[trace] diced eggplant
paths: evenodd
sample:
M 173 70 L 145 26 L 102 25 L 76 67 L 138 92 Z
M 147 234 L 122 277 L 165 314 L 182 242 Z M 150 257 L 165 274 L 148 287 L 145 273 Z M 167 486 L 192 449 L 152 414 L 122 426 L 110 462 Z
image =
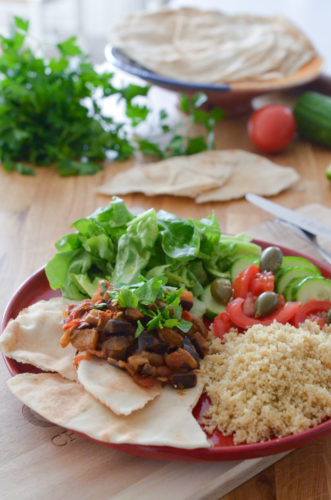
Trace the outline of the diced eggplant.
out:
M 147 355 L 143 352 L 139 354 L 135 354 L 131 356 L 127 359 L 127 362 L 130 366 L 134 372 L 140 372 L 140 370 L 145 364 L 149 365 L 149 361 Z
M 86 351 L 89 349 L 96 349 L 98 338 L 98 332 L 96 328 L 88 328 L 81 330 L 75 330 L 71 333 L 70 340 L 73 346 L 79 351 Z
M 168 344 L 163 341 L 159 339 L 157 335 L 153 335 L 152 333 L 144 331 L 138 338 L 138 350 L 139 354 L 140 352 L 145 350 L 157 353 L 162 354 L 167 351 Z
M 133 335 L 135 331 L 135 328 L 130 322 L 126 321 L 120 321 L 112 319 L 109 319 L 103 328 L 103 332 L 107 334 L 126 335 Z
M 198 332 L 193 332 L 188 335 L 191 341 L 191 342 L 195 348 L 201 359 L 202 358 L 203 358 L 205 354 L 207 354 L 209 345 L 207 340 Z
M 148 358 L 150 364 L 154 366 L 160 366 L 164 364 L 164 359 L 162 355 L 152 352 L 147 352 L 146 350 L 146 354 Z
M 187 337 L 185 337 L 183 344 L 183 349 L 185 349 L 195 360 L 198 364 L 199 366 L 199 355 L 196 350 L 193 344 L 189 338 Z
M 197 377 L 195 373 L 194 372 L 191 372 L 187 373 L 174 373 L 170 378 L 170 382 L 172 386 L 176 389 L 186 389 L 190 388 L 195 387 L 195 386 L 197 382 Z
M 103 331 L 104 326 L 105 326 L 110 319 L 114 319 L 112 317 L 112 312 L 110 311 L 104 311 L 100 310 L 98 311 L 97 311 L 99 319 L 98 322 L 98 327 L 99 331 Z
M 205 339 L 206 338 L 208 337 L 208 330 L 205 325 L 203 321 L 199 318 L 193 317 L 192 321 L 194 330 L 199 331 Z
M 132 341 L 131 337 L 123 336 L 113 336 L 105 340 L 102 344 L 102 350 L 106 352 L 107 357 L 110 357 L 117 360 L 125 360 L 128 347 L 131 345 Z
M 166 342 L 171 346 L 169 347 L 176 346 L 180 346 L 183 342 L 183 337 L 180 333 L 173 329 L 164 327 L 166 328 L 164 328 L 160 329 L 158 333 L 160 339 Z
M 179 373 L 190 371 L 195 369 L 199 367 L 199 363 L 191 353 L 187 350 L 182 348 L 178 348 L 177 350 L 169 354 L 167 352 L 165 355 L 165 361 L 167 366 L 174 372 L 181 372 Z

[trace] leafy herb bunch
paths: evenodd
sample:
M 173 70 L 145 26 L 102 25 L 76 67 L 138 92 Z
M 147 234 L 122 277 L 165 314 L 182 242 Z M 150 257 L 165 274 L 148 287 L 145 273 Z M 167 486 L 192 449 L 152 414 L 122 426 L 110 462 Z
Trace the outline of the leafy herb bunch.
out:
M 99 88 L 100 98 L 117 94 L 124 99 L 131 114 L 136 113 L 144 118 L 148 110 L 132 104 L 132 99 L 138 95 L 147 95 L 148 87 L 130 85 L 124 89 L 115 88 L 111 82 L 113 73 L 97 73 L 77 44 L 75 36 L 57 45 L 59 56 L 48 60 L 36 56 L 31 49 L 24 46 L 28 31 L 28 22 L 15 17 L 15 30 L 11 37 L 0 36 L 1 53 L 0 60 L 0 157 L 6 170 L 17 170 L 22 173 L 33 174 L 33 169 L 21 165 L 21 161 L 47 166 L 54 163 L 62 176 L 81 174 L 93 174 L 103 168 L 97 163 L 105 159 L 107 151 L 114 151 L 120 161 L 133 155 L 134 148 L 127 137 L 122 123 L 115 123 L 112 118 L 103 115 L 94 91 Z M 83 102 L 87 97 L 90 101 L 92 114 Z
M 6 171 L 14 171 L 33 176 L 34 170 L 21 162 L 47 166 L 54 163 L 61 176 L 94 174 L 103 168 L 102 162 L 106 157 L 107 152 L 113 152 L 118 161 L 130 158 L 139 148 L 144 154 L 165 158 L 171 156 L 197 153 L 214 147 L 213 127 L 224 115 L 223 111 L 216 108 L 209 112 L 200 109 L 207 97 L 200 93 L 190 99 L 183 94 L 180 104 L 181 110 L 187 113 L 187 120 L 191 125 L 187 133 L 182 135 L 179 131 L 183 124 L 182 119 L 172 127 L 167 124 L 168 114 L 164 109 L 159 112 L 159 122 L 162 132 L 170 136 L 165 148 L 160 146 L 156 139 L 129 136 L 127 125 L 103 113 L 101 103 L 104 98 L 116 95 L 125 105 L 126 116 L 133 128 L 146 120 L 151 110 L 146 105 L 137 103 L 134 98 L 148 95 L 149 87 L 130 84 L 122 88 L 115 87 L 113 83 L 113 73 L 106 72 L 98 73 L 78 45 L 75 36 L 57 45 L 59 56 L 48 59 L 39 57 L 25 44 L 28 34 L 29 22 L 15 17 L 15 29 L 10 37 L 0 36 L 0 158 Z M 197 124 L 205 127 L 206 135 L 190 136 L 192 127 Z

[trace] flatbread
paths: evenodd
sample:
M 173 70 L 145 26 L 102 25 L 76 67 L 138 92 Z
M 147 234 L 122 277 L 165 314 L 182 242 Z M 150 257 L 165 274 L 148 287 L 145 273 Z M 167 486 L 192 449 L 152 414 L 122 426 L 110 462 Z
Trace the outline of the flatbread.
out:
M 109 38 L 112 45 L 120 49 L 131 58 L 147 68 L 159 74 L 179 80 L 198 83 L 228 83 L 240 81 L 258 81 L 273 80 L 294 74 L 315 56 L 316 52 L 310 40 L 293 24 L 282 16 L 262 17 L 246 14 L 228 15 L 216 10 L 202 10 L 191 8 L 180 9 L 166 9 L 154 12 L 136 13 L 122 19 L 111 31 Z
M 233 166 L 232 174 L 228 181 L 223 185 L 214 189 L 202 193 L 196 197 L 196 203 L 202 203 L 212 201 L 226 201 L 243 197 L 248 193 L 253 193 L 266 196 L 274 195 L 289 187 L 299 179 L 298 173 L 291 167 L 278 166 L 266 158 L 254 154 L 239 150 L 229 150 L 221 152 L 221 157 L 224 162 Z
M 279 166 L 264 157 L 241 150 L 223 150 L 205 151 L 195 155 L 176 157 L 143 166 L 134 167 L 114 176 L 110 182 L 99 188 L 99 192 L 106 194 L 124 194 L 132 192 L 142 192 L 150 196 L 161 194 L 194 197 L 197 203 L 202 203 L 210 201 L 225 201 L 243 197 L 249 192 L 267 196 L 276 194 L 289 187 L 299 179 L 298 173 L 291 167 Z
M 158 162 L 145 165 L 138 165 L 128 169 L 124 172 L 116 174 L 108 183 L 100 187 L 98 191 L 103 194 L 116 194 L 121 195 L 133 192 L 142 192 L 149 196 L 164 194 L 193 197 L 193 198 L 203 191 L 213 188 L 215 185 L 220 186 L 229 178 L 232 172 L 231 164 L 219 164 L 219 152 L 215 151 L 208 151 L 194 155 L 174 157 Z
M 72 430 L 84 433 L 94 439 L 110 443 L 122 443 L 148 445 L 169 446 L 188 449 L 199 448 L 206 448 L 210 446 L 206 436 L 192 414 L 192 409 L 200 396 L 203 387 L 200 383 L 194 388 L 183 391 L 177 391 L 170 387 L 164 387 L 159 397 L 152 401 L 144 408 L 126 417 L 116 415 L 86 392 L 80 384 L 65 379 L 57 374 L 22 374 L 10 379 L 7 383 L 11 392 L 25 404 L 49 421 Z
M 63 310 L 66 310 L 69 304 L 75 302 L 59 297 L 46 301 L 42 300 L 22 310 L 19 314 L 16 319 L 11 319 L 0 337 L 0 351 L 9 357 L 21 362 L 31 364 L 43 370 L 57 372 L 69 379 L 76 380 L 76 371 L 73 365 L 76 350 L 71 344 L 64 348 L 62 348 L 59 342 L 63 333 L 62 327 L 63 321 Z
M 161 384 L 156 383 L 153 387 L 145 388 L 140 386 L 135 383 L 130 375 L 124 371 L 109 364 L 106 360 L 99 359 L 81 360 L 77 372 L 78 380 L 86 390 L 88 392 L 118 415 L 128 415 L 134 411 L 142 408 L 150 401 L 151 401 L 161 393 Z

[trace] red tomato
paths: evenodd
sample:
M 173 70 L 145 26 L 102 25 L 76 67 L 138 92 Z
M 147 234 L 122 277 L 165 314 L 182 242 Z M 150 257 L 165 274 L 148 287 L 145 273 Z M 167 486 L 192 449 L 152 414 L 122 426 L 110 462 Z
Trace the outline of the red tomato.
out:
M 254 278 L 253 279 L 250 286 L 250 290 L 253 294 L 253 295 L 257 296 L 266 291 L 274 291 L 274 276 L 272 272 L 264 271 L 262 272 L 258 272 Z
M 326 313 L 331 307 L 331 301 L 320 301 L 313 299 L 308 302 L 302 305 L 298 310 L 295 315 L 294 320 L 294 325 L 297 327 L 307 319 L 310 319 L 318 322 L 321 327 L 323 327 L 325 323 L 324 317 L 323 313 Z
M 300 306 L 300 302 L 288 302 L 282 307 L 276 311 L 272 314 L 263 318 L 258 318 L 247 316 L 243 311 L 244 298 L 237 298 L 230 302 L 227 307 L 227 311 L 233 324 L 243 329 L 247 329 L 256 324 L 261 324 L 265 326 L 269 325 L 275 320 L 283 324 L 289 322 L 295 315 L 297 311 Z
M 282 151 L 293 139 L 296 132 L 296 122 L 290 109 L 281 105 L 272 104 L 263 107 L 253 113 L 250 118 L 248 124 L 248 134 L 253 144 L 260 150 L 267 153 L 274 153 Z
M 221 339 L 223 339 L 224 335 L 228 332 L 233 325 L 228 312 L 222 312 L 214 319 L 213 326 L 214 334 Z
M 253 317 L 255 316 L 255 307 L 256 297 L 252 292 L 248 292 L 248 293 L 242 306 L 243 312 L 246 316 Z
M 250 289 L 250 286 L 253 279 L 259 271 L 259 267 L 256 265 L 252 265 L 242 271 L 235 279 L 233 283 L 233 288 L 234 292 L 233 296 L 234 298 L 241 297 L 245 298 Z

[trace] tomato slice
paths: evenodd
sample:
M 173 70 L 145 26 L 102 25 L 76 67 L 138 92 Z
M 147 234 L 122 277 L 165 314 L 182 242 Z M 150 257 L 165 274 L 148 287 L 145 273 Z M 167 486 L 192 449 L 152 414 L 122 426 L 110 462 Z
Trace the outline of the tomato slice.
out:
M 223 339 L 224 335 L 230 330 L 230 328 L 234 326 L 230 318 L 230 316 L 228 312 L 222 312 L 214 319 L 213 326 L 214 334 L 221 339 Z
M 295 315 L 300 306 L 300 302 L 288 302 L 282 307 L 276 311 L 272 314 L 263 318 L 256 318 L 247 316 L 243 311 L 244 298 L 236 298 L 228 304 L 227 311 L 233 324 L 240 328 L 247 329 L 256 324 L 261 324 L 265 326 L 269 325 L 275 320 L 279 322 L 284 324 L 290 321 Z
M 259 267 L 256 265 L 252 265 L 242 271 L 235 279 L 233 283 L 233 288 L 234 292 L 233 296 L 236 298 L 240 297 L 245 298 L 250 289 L 250 286 L 253 279 L 259 271 Z
M 248 292 L 248 293 L 243 304 L 243 312 L 246 316 L 253 317 L 255 316 L 255 308 L 256 296 L 254 296 L 252 292 Z
M 331 301 L 320 301 L 313 299 L 308 302 L 302 305 L 301 306 L 296 313 L 294 319 L 294 325 L 297 327 L 307 319 L 310 319 L 314 321 L 318 321 L 318 322 L 321 327 L 324 326 L 325 322 L 323 315 L 318 313 L 327 312 L 331 307 Z
M 252 280 L 251 282 L 250 289 L 254 296 L 258 296 L 264 292 L 269 291 L 273 292 L 274 290 L 274 280 L 275 280 L 274 276 L 272 272 L 264 271 L 262 272 L 258 272 Z

